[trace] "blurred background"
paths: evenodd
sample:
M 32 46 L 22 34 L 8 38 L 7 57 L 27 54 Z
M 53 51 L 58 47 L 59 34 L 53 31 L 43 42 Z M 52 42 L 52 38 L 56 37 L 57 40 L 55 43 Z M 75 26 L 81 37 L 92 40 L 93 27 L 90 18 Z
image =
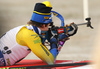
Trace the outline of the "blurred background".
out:
M 93 29 L 90 28 L 85 26 L 79 26 L 79 28 L 77 34 L 69 38 L 71 39 L 67 41 L 66 42 L 63 47 L 60 53 L 57 58 L 59 60 L 91 60 L 92 55 L 91 55 L 93 51 L 95 45 L 96 45 L 95 41 L 99 41 L 100 36 L 97 36 L 98 30 L 99 32 L 100 22 L 100 0 L 89 0 L 89 17 L 91 17 L 92 26 L 95 28 Z M 6 32 L 13 28 L 18 26 L 27 24 L 27 23 L 30 19 L 32 15 L 35 3 L 40 2 L 46 1 L 44 0 L 0 0 L 0 36 L 4 34 Z M 65 20 L 65 24 L 70 24 L 68 23 L 75 22 L 76 24 L 83 23 L 84 23 L 85 18 L 84 20 L 83 9 L 83 0 L 47 0 L 50 1 L 53 8 L 53 10 L 58 12 L 63 16 Z M 24 59 L 39 59 L 32 53 L 31 53 Z M 59 19 L 54 17 L 54 19 L 53 20 L 55 25 L 59 25 L 60 27 L 60 23 L 61 23 Z M 99 38 L 95 40 L 96 37 L 98 37 Z

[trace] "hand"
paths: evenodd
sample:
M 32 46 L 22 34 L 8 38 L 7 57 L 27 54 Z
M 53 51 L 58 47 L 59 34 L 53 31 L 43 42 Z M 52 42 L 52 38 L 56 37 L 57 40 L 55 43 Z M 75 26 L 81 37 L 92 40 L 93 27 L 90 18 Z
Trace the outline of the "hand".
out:
M 74 23 L 72 23 L 67 27 L 68 31 L 68 35 L 71 36 L 72 36 L 77 33 L 78 28 L 76 24 Z
M 63 41 L 66 42 L 64 41 L 69 40 L 69 36 L 67 34 L 63 33 L 62 32 L 59 36 L 59 41 Z
M 55 38 L 51 38 L 50 43 L 52 44 L 54 44 L 52 43 L 57 44 L 57 39 Z

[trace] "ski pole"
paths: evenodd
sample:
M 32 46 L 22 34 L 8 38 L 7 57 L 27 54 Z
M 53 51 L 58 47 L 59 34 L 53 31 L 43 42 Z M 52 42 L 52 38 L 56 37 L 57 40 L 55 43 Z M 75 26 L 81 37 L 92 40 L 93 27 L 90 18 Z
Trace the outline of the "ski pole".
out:
M 77 24 L 77 26 L 86 25 L 88 26 L 86 27 L 90 27 L 92 30 L 93 28 L 91 24 L 91 20 L 90 22 L 91 18 L 87 18 L 84 20 L 88 21 L 85 23 Z

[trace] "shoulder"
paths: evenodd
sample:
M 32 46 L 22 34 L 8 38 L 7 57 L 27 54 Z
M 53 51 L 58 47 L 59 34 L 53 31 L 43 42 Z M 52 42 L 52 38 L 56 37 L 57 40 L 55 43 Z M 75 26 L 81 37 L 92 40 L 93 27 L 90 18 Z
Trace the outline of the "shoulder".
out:
M 39 35 L 35 32 L 33 30 L 32 26 L 24 26 L 20 29 L 21 30 L 18 32 L 22 34 L 24 38 L 29 38 L 30 39 L 35 38 L 33 39 L 39 38 Z
M 31 43 L 33 44 L 33 42 L 36 43 L 41 41 L 41 40 L 38 34 L 33 31 L 33 29 L 29 29 L 25 26 L 23 26 L 20 30 L 17 35 L 17 41 L 20 40 L 18 41 L 22 41 L 28 44 L 32 44 Z

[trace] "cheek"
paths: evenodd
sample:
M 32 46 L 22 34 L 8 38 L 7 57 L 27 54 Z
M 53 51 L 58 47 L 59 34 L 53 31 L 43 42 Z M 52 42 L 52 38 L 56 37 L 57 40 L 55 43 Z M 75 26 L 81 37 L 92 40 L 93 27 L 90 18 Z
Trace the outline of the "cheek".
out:
M 45 27 L 45 30 L 48 31 L 49 29 L 49 25 Z
M 44 29 L 48 31 L 49 29 L 49 27 L 47 27 Z
M 49 30 L 49 28 L 46 29 Z
M 45 29 L 48 30 L 48 27 Z

